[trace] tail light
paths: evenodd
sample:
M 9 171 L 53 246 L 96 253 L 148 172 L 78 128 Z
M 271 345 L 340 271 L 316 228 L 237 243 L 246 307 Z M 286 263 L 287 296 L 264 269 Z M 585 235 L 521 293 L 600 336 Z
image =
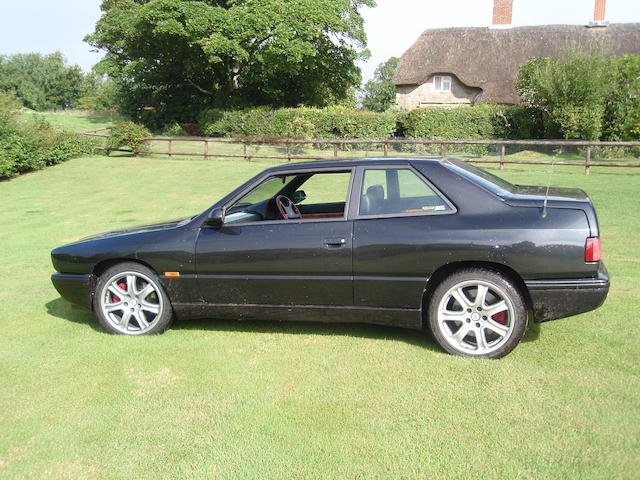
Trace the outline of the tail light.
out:
M 601 242 L 599 237 L 589 237 L 586 239 L 585 250 L 585 262 L 597 262 L 601 260 L 601 256 L 602 252 L 601 247 Z

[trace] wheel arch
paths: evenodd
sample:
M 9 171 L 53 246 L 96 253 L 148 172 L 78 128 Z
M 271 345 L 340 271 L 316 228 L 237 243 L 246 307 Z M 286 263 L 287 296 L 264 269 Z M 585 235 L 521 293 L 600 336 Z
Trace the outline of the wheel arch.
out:
M 530 294 L 522 277 L 512 268 L 503 264 L 483 261 L 465 261 L 450 263 L 439 267 L 429 278 L 426 285 L 422 300 L 423 324 L 426 319 L 426 313 L 433 294 L 438 285 L 452 274 L 465 269 L 474 268 L 480 268 L 489 270 L 505 276 L 516 286 L 523 296 L 528 311 L 532 313 L 533 305 Z
M 108 269 L 118 264 L 123 263 L 136 263 L 148 268 L 158 276 L 158 272 L 151 265 L 141 260 L 136 258 L 131 258 L 123 257 L 121 258 L 114 258 L 103 260 L 97 263 L 94 267 L 92 273 L 94 276 L 98 277 Z

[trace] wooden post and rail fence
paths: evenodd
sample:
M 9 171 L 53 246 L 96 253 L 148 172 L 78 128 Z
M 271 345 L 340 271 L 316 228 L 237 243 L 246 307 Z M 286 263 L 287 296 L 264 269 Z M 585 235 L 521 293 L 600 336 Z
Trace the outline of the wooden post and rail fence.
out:
M 591 167 L 640 167 L 640 162 L 618 161 L 593 161 L 593 149 L 601 147 L 633 147 L 640 148 L 640 142 L 585 141 L 581 140 L 442 140 L 401 138 L 379 139 L 329 139 L 249 138 L 187 137 L 150 137 L 145 140 L 148 147 L 150 142 L 165 142 L 169 147 L 165 150 L 142 149 L 136 153 L 141 154 L 165 155 L 169 158 L 176 156 L 186 156 L 196 158 L 242 158 L 249 162 L 252 158 L 279 159 L 289 162 L 293 160 L 327 160 L 339 158 L 339 153 L 343 145 L 362 146 L 371 145 L 382 146 L 383 157 L 389 157 L 391 147 L 398 145 L 419 145 L 426 146 L 439 145 L 441 154 L 447 146 L 464 145 L 498 146 L 499 155 L 495 158 L 463 158 L 467 162 L 499 164 L 501 169 L 507 164 L 573 165 L 583 167 L 585 174 L 589 174 Z M 507 158 L 506 150 L 510 146 L 519 146 L 573 148 L 585 148 L 585 161 L 559 159 L 525 159 Z M 294 146 L 321 145 L 333 146 L 333 155 L 302 155 L 293 153 Z M 247 151 L 249 146 L 263 146 L 284 147 L 286 154 L 267 154 Z M 228 153 L 216 152 L 211 148 L 212 144 L 227 144 L 242 145 L 243 153 Z M 203 145 L 202 153 L 176 151 L 175 143 L 199 143 Z M 108 129 L 82 132 L 85 136 L 106 138 L 110 135 L 101 132 Z M 96 149 L 103 150 L 108 154 L 113 151 L 132 152 L 128 149 L 97 146 Z M 412 154 L 411 158 L 420 158 L 420 156 Z

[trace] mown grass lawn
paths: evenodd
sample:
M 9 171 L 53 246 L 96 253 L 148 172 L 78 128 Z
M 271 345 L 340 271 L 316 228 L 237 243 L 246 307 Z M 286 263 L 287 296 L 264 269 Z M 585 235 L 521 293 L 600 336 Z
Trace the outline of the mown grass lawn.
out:
M 70 110 L 72 111 L 50 112 L 34 112 L 30 111 L 22 116 L 26 118 L 41 117 L 48 121 L 53 127 L 58 129 L 77 132 L 82 131 L 88 131 L 100 129 L 112 126 L 117 123 L 125 119 L 121 115 L 99 112 L 89 112 Z
M 197 213 L 238 184 L 266 167 L 268 162 L 169 160 L 95 157 L 79 159 L 1 183 L 0 242 L 0 478 L 202 478 L 238 479 L 289 478 L 422 478 L 426 479 L 605 478 L 637 478 L 640 472 L 639 340 L 640 280 L 638 245 L 640 238 L 640 170 L 595 169 L 586 177 L 579 168 L 555 168 L 552 185 L 577 186 L 589 192 L 598 208 L 603 235 L 604 255 L 614 283 L 606 305 L 594 312 L 529 328 L 525 341 L 511 355 L 499 361 L 464 359 L 443 354 L 427 334 L 384 327 L 290 323 L 244 323 L 212 320 L 180 322 L 160 337 L 132 338 L 102 334 L 92 314 L 73 309 L 59 297 L 49 282 L 51 248 L 92 233 Z M 542 167 L 508 167 L 500 174 L 519 184 L 546 184 L 548 175 Z

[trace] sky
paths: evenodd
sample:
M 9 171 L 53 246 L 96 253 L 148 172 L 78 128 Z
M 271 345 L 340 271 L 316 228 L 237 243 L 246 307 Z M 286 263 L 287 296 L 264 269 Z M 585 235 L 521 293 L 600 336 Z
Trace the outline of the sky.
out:
M 0 0 L 0 54 L 36 52 L 45 53 L 61 51 L 71 64 L 78 64 L 87 72 L 101 57 L 101 53 L 91 52 L 91 47 L 82 41 L 84 36 L 91 32 L 100 14 L 100 0 Z M 371 77 L 377 65 L 392 56 L 401 56 L 415 41 L 425 29 L 464 26 L 487 26 L 491 24 L 493 0 L 377 0 L 378 7 L 363 9 L 371 56 L 369 60 L 360 64 L 365 82 Z M 513 25 L 562 24 L 586 24 L 593 18 L 594 0 L 514 0 Z M 640 0 L 607 0 L 607 19 L 612 23 L 640 22 Z

